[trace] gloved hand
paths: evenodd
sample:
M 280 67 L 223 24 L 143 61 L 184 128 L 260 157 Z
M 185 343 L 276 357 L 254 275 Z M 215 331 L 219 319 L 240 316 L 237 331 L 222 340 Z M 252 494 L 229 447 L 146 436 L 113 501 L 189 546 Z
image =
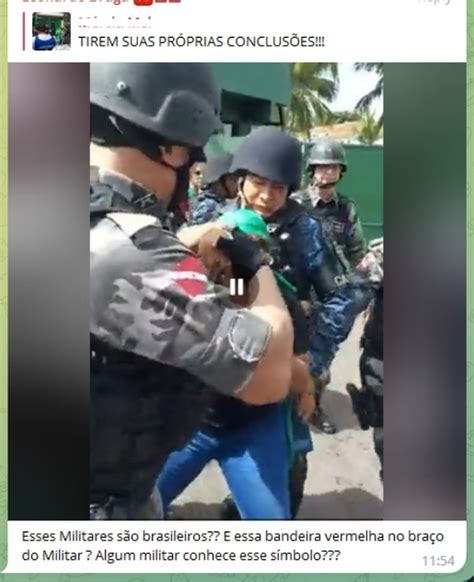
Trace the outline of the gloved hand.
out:
M 230 278 L 232 277 L 232 267 L 231 262 L 227 256 L 221 251 L 216 248 L 217 242 L 221 237 L 227 234 L 225 229 L 215 228 L 205 233 L 200 239 L 197 248 L 197 253 L 207 270 L 211 280 L 225 286 L 229 285 Z
M 250 281 L 264 264 L 264 260 L 262 252 L 258 244 L 254 241 L 250 239 L 238 229 L 234 228 L 231 232 L 217 240 L 216 248 L 229 258 L 232 265 L 234 277 L 241 278 L 246 282 Z

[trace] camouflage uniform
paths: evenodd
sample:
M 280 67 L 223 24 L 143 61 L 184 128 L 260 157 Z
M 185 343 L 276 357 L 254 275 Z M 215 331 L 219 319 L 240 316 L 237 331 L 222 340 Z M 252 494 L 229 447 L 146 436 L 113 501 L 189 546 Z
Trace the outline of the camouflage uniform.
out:
M 337 183 L 347 170 L 347 162 L 344 147 L 337 141 L 327 138 L 317 138 L 314 143 L 309 156 L 307 170 L 314 173 L 317 167 L 332 166 L 337 165 L 340 169 L 340 176 L 333 182 L 324 181 L 318 182 L 313 173 L 314 187 L 329 188 L 333 195 L 331 199 L 326 202 L 314 191 L 299 193 L 298 198 L 310 213 L 318 217 L 323 225 L 324 233 L 330 243 L 346 273 L 350 273 L 357 265 L 363 257 L 366 251 L 366 247 L 360 222 L 357 213 L 355 202 L 335 191 Z
M 383 284 L 376 294 L 360 345 L 363 349 L 360 360 L 360 371 L 363 389 L 371 400 L 369 408 L 369 425 L 374 428 L 373 437 L 375 450 L 379 458 L 381 466 L 381 476 L 383 480 L 383 389 L 384 377 L 383 354 Z
M 330 202 L 324 202 L 320 197 L 313 197 L 312 202 L 313 202 L 312 213 L 320 219 L 325 235 L 330 242 L 340 261 L 347 273 L 351 272 L 358 264 L 364 256 L 366 251 L 366 246 L 361 224 L 357 212 L 355 202 L 344 196 L 342 194 L 336 193 Z
M 232 209 L 236 206 L 235 200 L 223 200 L 211 191 L 205 191 L 198 199 L 191 216 L 190 225 L 197 225 L 217 220 L 224 213 Z
M 285 206 L 267 220 L 268 230 L 274 242 L 272 250 L 276 268 L 297 288 L 299 300 L 309 301 L 316 296 L 318 301 L 313 310 L 310 342 L 311 372 L 317 377 L 329 368 L 341 342 L 346 339 L 353 325 L 358 309 L 355 299 L 356 289 L 343 274 L 324 236 L 319 219 L 309 215 L 295 200 L 289 200 Z
M 154 481 L 169 453 L 187 442 L 199 426 L 210 404 L 212 388 L 225 395 L 235 394 L 251 377 L 265 349 L 270 333 L 269 326 L 247 310 L 227 309 L 218 294 L 222 291 L 209 282 L 201 263 L 173 234 L 163 228 L 164 209 L 154 195 L 119 174 L 98 171 L 91 192 L 91 221 L 90 244 L 91 284 L 91 519 L 157 518 L 160 510 L 154 499 Z
M 319 219 L 323 228 L 324 235 L 331 245 L 339 260 L 344 270 L 347 274 L 351 273 L 365 255 L 366 251 L 366 246 L 361 224 L 358 216 L 355 202 L 337 192 L 330 202 L 325 202 L 319 197 L 306 191 L 297 193 L 292 197 L 304 206 L 307 211 Z
M 370 314 L 364 329 L 361 341 L 362 352 L 360 360 L 360 372 L 363 389 L 359 390 L 353 385 L 348 383 L 347 389 L 353 401 L 353 406 L 363 430 L 373 427 L 374 448 L 379 458 L 381 466 L 380 476 L 383 480 L 383 386 L 384 380 L 383 351 L 383 239 L 375 239 L 369 246 L 369 252 L 363 260 L 362 264 L 375 291 L 374 299 L 370 310 Z

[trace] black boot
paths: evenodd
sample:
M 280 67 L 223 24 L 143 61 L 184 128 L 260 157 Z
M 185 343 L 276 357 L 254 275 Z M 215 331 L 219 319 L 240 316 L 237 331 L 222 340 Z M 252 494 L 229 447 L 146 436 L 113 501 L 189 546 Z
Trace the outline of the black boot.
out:
M 311 419 L 311 424 L 321 431 L 327 434 L 334 434 L 337 432 L 337 428 L 335 424 L 331 421 L 321 408 L 318 406 L 313 415 Z
M 318 429 L 326 434 L 334 434 L 337 432 L 337 428 L 324 412 L 321 407 L 321 400 L 324 389 L 325 390 L 331 379 L 330 372 L 325 370 L 323 373 L 318 376 L 314 377 L 315 395 L 317 406 L 312 418 L 310 419 L 310 423 Z

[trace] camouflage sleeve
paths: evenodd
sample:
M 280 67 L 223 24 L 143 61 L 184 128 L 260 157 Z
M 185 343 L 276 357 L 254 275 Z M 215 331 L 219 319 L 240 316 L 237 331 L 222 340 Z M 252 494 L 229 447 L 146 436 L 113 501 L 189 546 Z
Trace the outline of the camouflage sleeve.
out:
M 340 345 L 348 336 L 354 324 L 355 319 L 360 310 L 357 299 L 357 289 L 350 285 L 345 285 L 326 298 L 315 311 L 312 317 L 310 339 L 310 366 L 312 374 L 319 375 L 324 370 L 329 368 Z
M 301 264 L 299 270 L 305 274 L 303 278 L 307 280 L 319 299 L 323 299 L 327 295 L 331 293 L 347 280 L 345 277 L 340 264 L 332 248 L 328 243 L 323 231 L 321 223 L 319 219 L 306 215 L 302 215 L 299 220 L 298 225 L 298 229 L 299 235 L 296 244 L 299 249 L 298 257 Z
M 346 251 L 347 257 L 353 268 L 356 267 L 365 255 L 367 249 L 360 220 L 358 216 L 355 203 L 351 202 L 349 205 L 348 225 L 347 236 Z
M 115 348 L 135 353 L 143 357 L 185 370 L 223 394 L 233 395 L 250 380 L 266 348 L 270 333 L 269 325 L 247 310 L 226 308 L 224 290 L 210 283 L 202 263 L 170 233 L 157 226 L 148 226 L 132 239 L 106 219 L 97 227 L 110 232 L 95 232 L 91 237 L 91 333 Z
M 317 301 L 313 302 L 313 313 L 310 326 L 310 363 L 311 371 L 314 375 L 318 375 L 325 369 L 329 368 L 341 342 L 345 340 L 353 327 L 354 321 L 359 311 L 359 306 L 357 300 L 357 290 L 354 286 L 349 284 L 338 268 L 338 264 L 326 242 L 319 220 L 312 217 L 300 219 L 299 230 L 302 239 L 298 241 L 304 257 L 305 268 L 312 287 L 316 294 Z

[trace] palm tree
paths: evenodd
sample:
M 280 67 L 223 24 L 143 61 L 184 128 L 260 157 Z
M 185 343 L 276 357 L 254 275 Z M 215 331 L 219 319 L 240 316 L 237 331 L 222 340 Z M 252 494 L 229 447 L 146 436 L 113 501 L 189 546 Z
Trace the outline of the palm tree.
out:
M 381 128 L 375 118 L 374 114 L 370 110 L 366 109 L 361 117 L 361 125 L 359 131 L 358 138 L 360 142 L 366 145 L 370 145 L 374 143 L 379 137 Z
M 309 139 L 311 128 L 316 125 L 328 123 L 332 118 L 332 112 L 324 101 L 331 102 L 337 94 L 338 88 L 338 63 L 291 63 L 292 91 L 290 103 L 286 118 L 287 127 L 291 132 L 304 133 Z
M 383 96 L 384 82 L 383 67 L 383 63 L 356 63 L 355 66 L 356 71 L 364 70 L 376 73 L 378 75 L 378 79 L 374 88 L 361 98 L 356 105 L 356 111 L 362 112 L 368 110 L 374 101 L 374 100 Z M 383 113 L 378 120 L 377 125 L 379 129 L 383 126 Z

